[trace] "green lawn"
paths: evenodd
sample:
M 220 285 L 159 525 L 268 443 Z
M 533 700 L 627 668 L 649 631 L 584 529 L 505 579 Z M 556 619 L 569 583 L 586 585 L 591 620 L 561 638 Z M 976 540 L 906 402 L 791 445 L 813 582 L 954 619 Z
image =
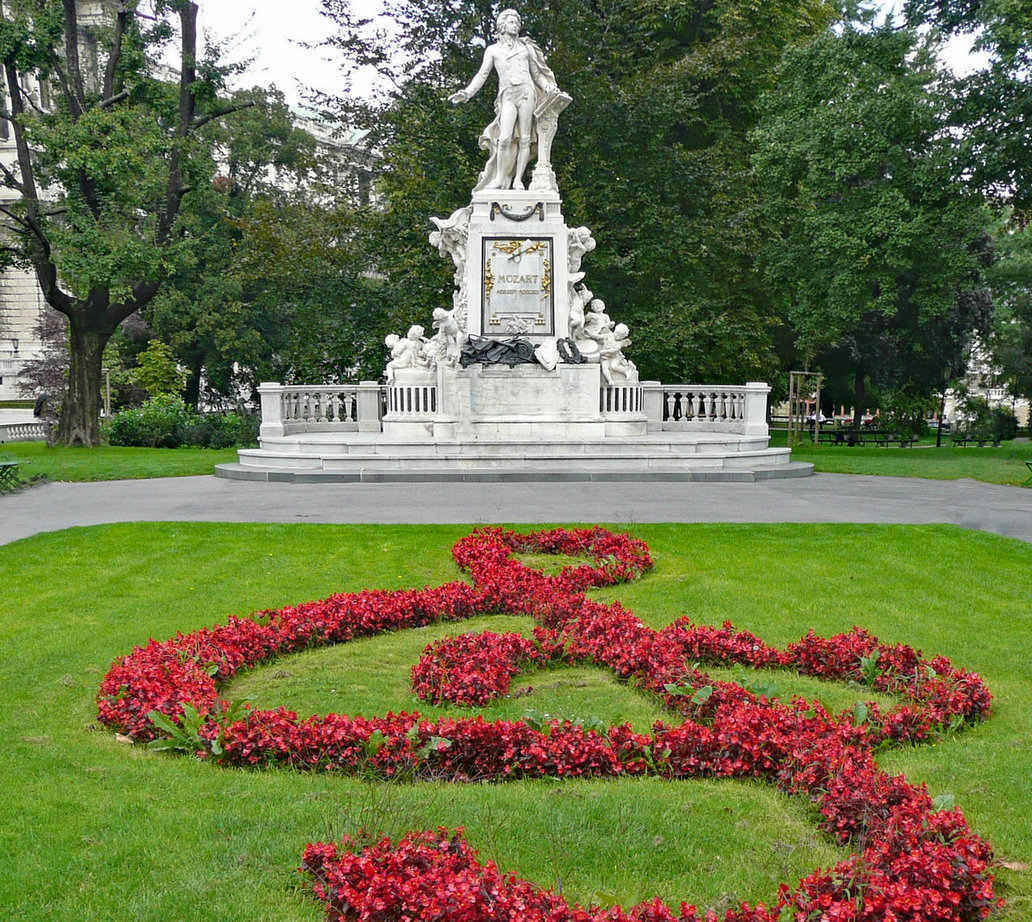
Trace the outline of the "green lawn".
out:
M 1032 461 L 1032 442 L 1005 442 L 999 447 L 952 447 L 946 439 L 942 447 L 936 449 L 933 438 L 907 448 L 898 447 L 813 445 L 807 441 L 793 449 L 793 460 L 813 463 L 817 472 L 897 476 L 936 479 L 970 478 L 992 483 L 1022 485 L 1030 476 L 1024 461 Z M 785 446 L 785 434 L 777 431 L 772 439 L 772 445 Z
M 20 461 L 19 475 L 26 481 L 42 476 L 52 481 L 95 481 L 213 474 L 214 465 L 237 460 L 236 448 L 221 450 L 193 448 L 165 449 L 113 447 L 107 446 L 96 448 L 64 447 L 52 448 L 41 442 L 0 444 L 0 457 Z
M 463 527 L 173 524 L 125 524 L 45 534 L 0 549 L 0 693 L 4 746 L 0 752 L 0 848 L 7 859 L 0 881 L 0 906 L 18 920 L 318 920 L 321 912 L 294 871 L 307 841 L 335 838 L 362 827 L 392 833 L 434 824 L 463 825 L 484 855 L 576 900 L 629 903 L 652 895 L 722 907 L 732 898 L 759 899 L 843 853 L 819 833 L 809 806 L 759 783 L 638 780 L 515 783 L 498 785 L 386 784 L 278 770 L 232 770 L 123 744 L 95 723 L 94 695 L 109 662 L 138 643 L 221 621 L 227 616 L 365 587 L 399 588 L 444 582 L 459 576 L 448 552 Z M 812 629 L 827 634 L 861 624 L 888 640 L 909 643 L 983 673 L 996 698 L 990 721 L 935 746 L 884 753 L 882 765 L 956 798 L 975 830 L 987 836 L 1012 869 L 1000 868 L 999 891 L 1011 904 L 1000 918 L 1016 922 L 1032 917 L 1032 825 L 1028 821 L 1032 752 L 1032 546 L 947 526 L 657 525 L 633 528 L 652 548 L 657 568 L 637 583 L 606 589 L 597 597 L 619 600 L 657 628 L 684 614 L 713 624 L 728 618 L 779 646 Z M 235 680 L 227 692 L 308 712 L 460 711 L 422 707 L 409 690 L 408 671 L 422 647 L 434 637 L 475 628 L 526 630 L 528 620 L 496 616 L 465 624 L 412 630 L 280 659 Z M 485 708 L 490 714 L 518 716 L 523 708 L 647 724 L 662 714 L 656 703 L 598 671 L 570 668 L 517 677 L 512 689 L 522 694 Z M 855 690 L 778 674 L 783 691 L 819 694 L 835 708 L 855 700 Z

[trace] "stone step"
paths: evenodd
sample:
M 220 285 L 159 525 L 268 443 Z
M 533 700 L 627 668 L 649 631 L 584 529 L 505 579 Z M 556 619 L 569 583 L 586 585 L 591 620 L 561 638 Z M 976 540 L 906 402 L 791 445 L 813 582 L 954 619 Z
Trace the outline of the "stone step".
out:
M 760 451 L 673 455 L 660 451 L 615 454 L 602 450 L 567 455 L 541 450 L 542 446 L 523 451 L 511 450 L 505 454 L 486 454 L 469 445 L 465 451 L 449 454 L 424 454 L 405 451 L 389 455 L 356 451 L 346 454 L 303 454 L 250 449 L 237 452 L 241 466 L 273 469 L 354 471 L 367 469 L 429 471 L 455 469 L 468 469 L 562 471 L 570 468 L 600 470 L 697 470 L 750 469 L 757 466 L 775 466 L 788 463 L 790 459 L 789 449 L 764 449 Z
M 640 440 L 609 439 L 604 442 L 476 442 L 467 444 L 423 442 L 322 441 L 317 443 L 308 441 L 263 439 L 261 451 L 278 456 L 428 458 L 506 457 L 523 456 L 567 458 L 656 456 L 677 457 L 736 454 L 741 455 L 767 450 L 767 439 L 737 439 L 724 441 Z
M 371 468 L 357 471 L 262 469 L 233 463 L 218 465 L 215 472 L 218 477 L 234 480 L 291 483 L 411 483 L 478 482 L 492 483 L 519 482 L 717 482 L 754 483 L 768 480 L 811 476 L 814 465 L 799 461 L 776 465 L 758 465 L 748 470 L 567 470 L 563 471 L 499 470 L 478 468 L 420 471 L 409 468 L 389 470 Z

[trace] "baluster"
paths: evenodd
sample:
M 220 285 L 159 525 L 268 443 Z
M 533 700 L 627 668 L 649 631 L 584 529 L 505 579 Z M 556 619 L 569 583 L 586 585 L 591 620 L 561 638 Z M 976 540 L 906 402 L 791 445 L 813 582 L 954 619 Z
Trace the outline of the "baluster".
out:
M 664 391 L 663 422 L 668 421 L 673 419 L 673 396 L 670 392 Z

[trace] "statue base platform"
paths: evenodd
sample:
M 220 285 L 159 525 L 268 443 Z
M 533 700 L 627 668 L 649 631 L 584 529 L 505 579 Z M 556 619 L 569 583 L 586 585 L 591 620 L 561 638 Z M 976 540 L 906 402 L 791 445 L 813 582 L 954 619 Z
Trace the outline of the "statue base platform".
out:
M 534 365 L 399 370 L 391 386 L 368 381 L 357 385 L 261 385 L 263 422 L 259 448 L 240 450 L 237 463 L 218 466 L 216 474 L 225 478 L 271 482 L 338 482 L 719 481 L 746 482 L 811 475 L 813 465 L 792 462 L 788 448 L 770 448 L 766 414 L 768 385 L 664 385 L 657 382 L 603 383 L 598 364 L 561 365 L 553 371 Z
M 809 476 L 814 470 L 812 464 L 791 462 L 789 449 L 769 449 L 766 439 L 686 433 L 655 433 L 637 438 L 611 438 L 595 441 L 483 441 L 472 443 L 423 440 L 386 441 L 364 433 L 345 434 L 315 433 L 262 441 L 261 449 L 240 450 L 238 463 L 217 466 L 216 476 L 240 480 L 307 483 L 331 482 L 491 482 L 680 481 L 752 483 L 766 480 Z

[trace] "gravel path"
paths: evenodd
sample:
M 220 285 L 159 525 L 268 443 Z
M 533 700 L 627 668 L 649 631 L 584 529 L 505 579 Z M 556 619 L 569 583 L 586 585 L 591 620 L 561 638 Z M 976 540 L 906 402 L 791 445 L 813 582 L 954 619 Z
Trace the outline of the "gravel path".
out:
M 757 483 L 622 483 L 286 484 L 235 482 L 210 476 L 87 483 L 52 483 L 0 498 L 0 544 L 67 527 L 129 521 L 190 521 L 379 523 L 698 522 L 778 522 L 949 523 L 1032 541 L 1032 490 L 966 480 L 944 481 L 888 477 L 821 474 L 808 478 Z

